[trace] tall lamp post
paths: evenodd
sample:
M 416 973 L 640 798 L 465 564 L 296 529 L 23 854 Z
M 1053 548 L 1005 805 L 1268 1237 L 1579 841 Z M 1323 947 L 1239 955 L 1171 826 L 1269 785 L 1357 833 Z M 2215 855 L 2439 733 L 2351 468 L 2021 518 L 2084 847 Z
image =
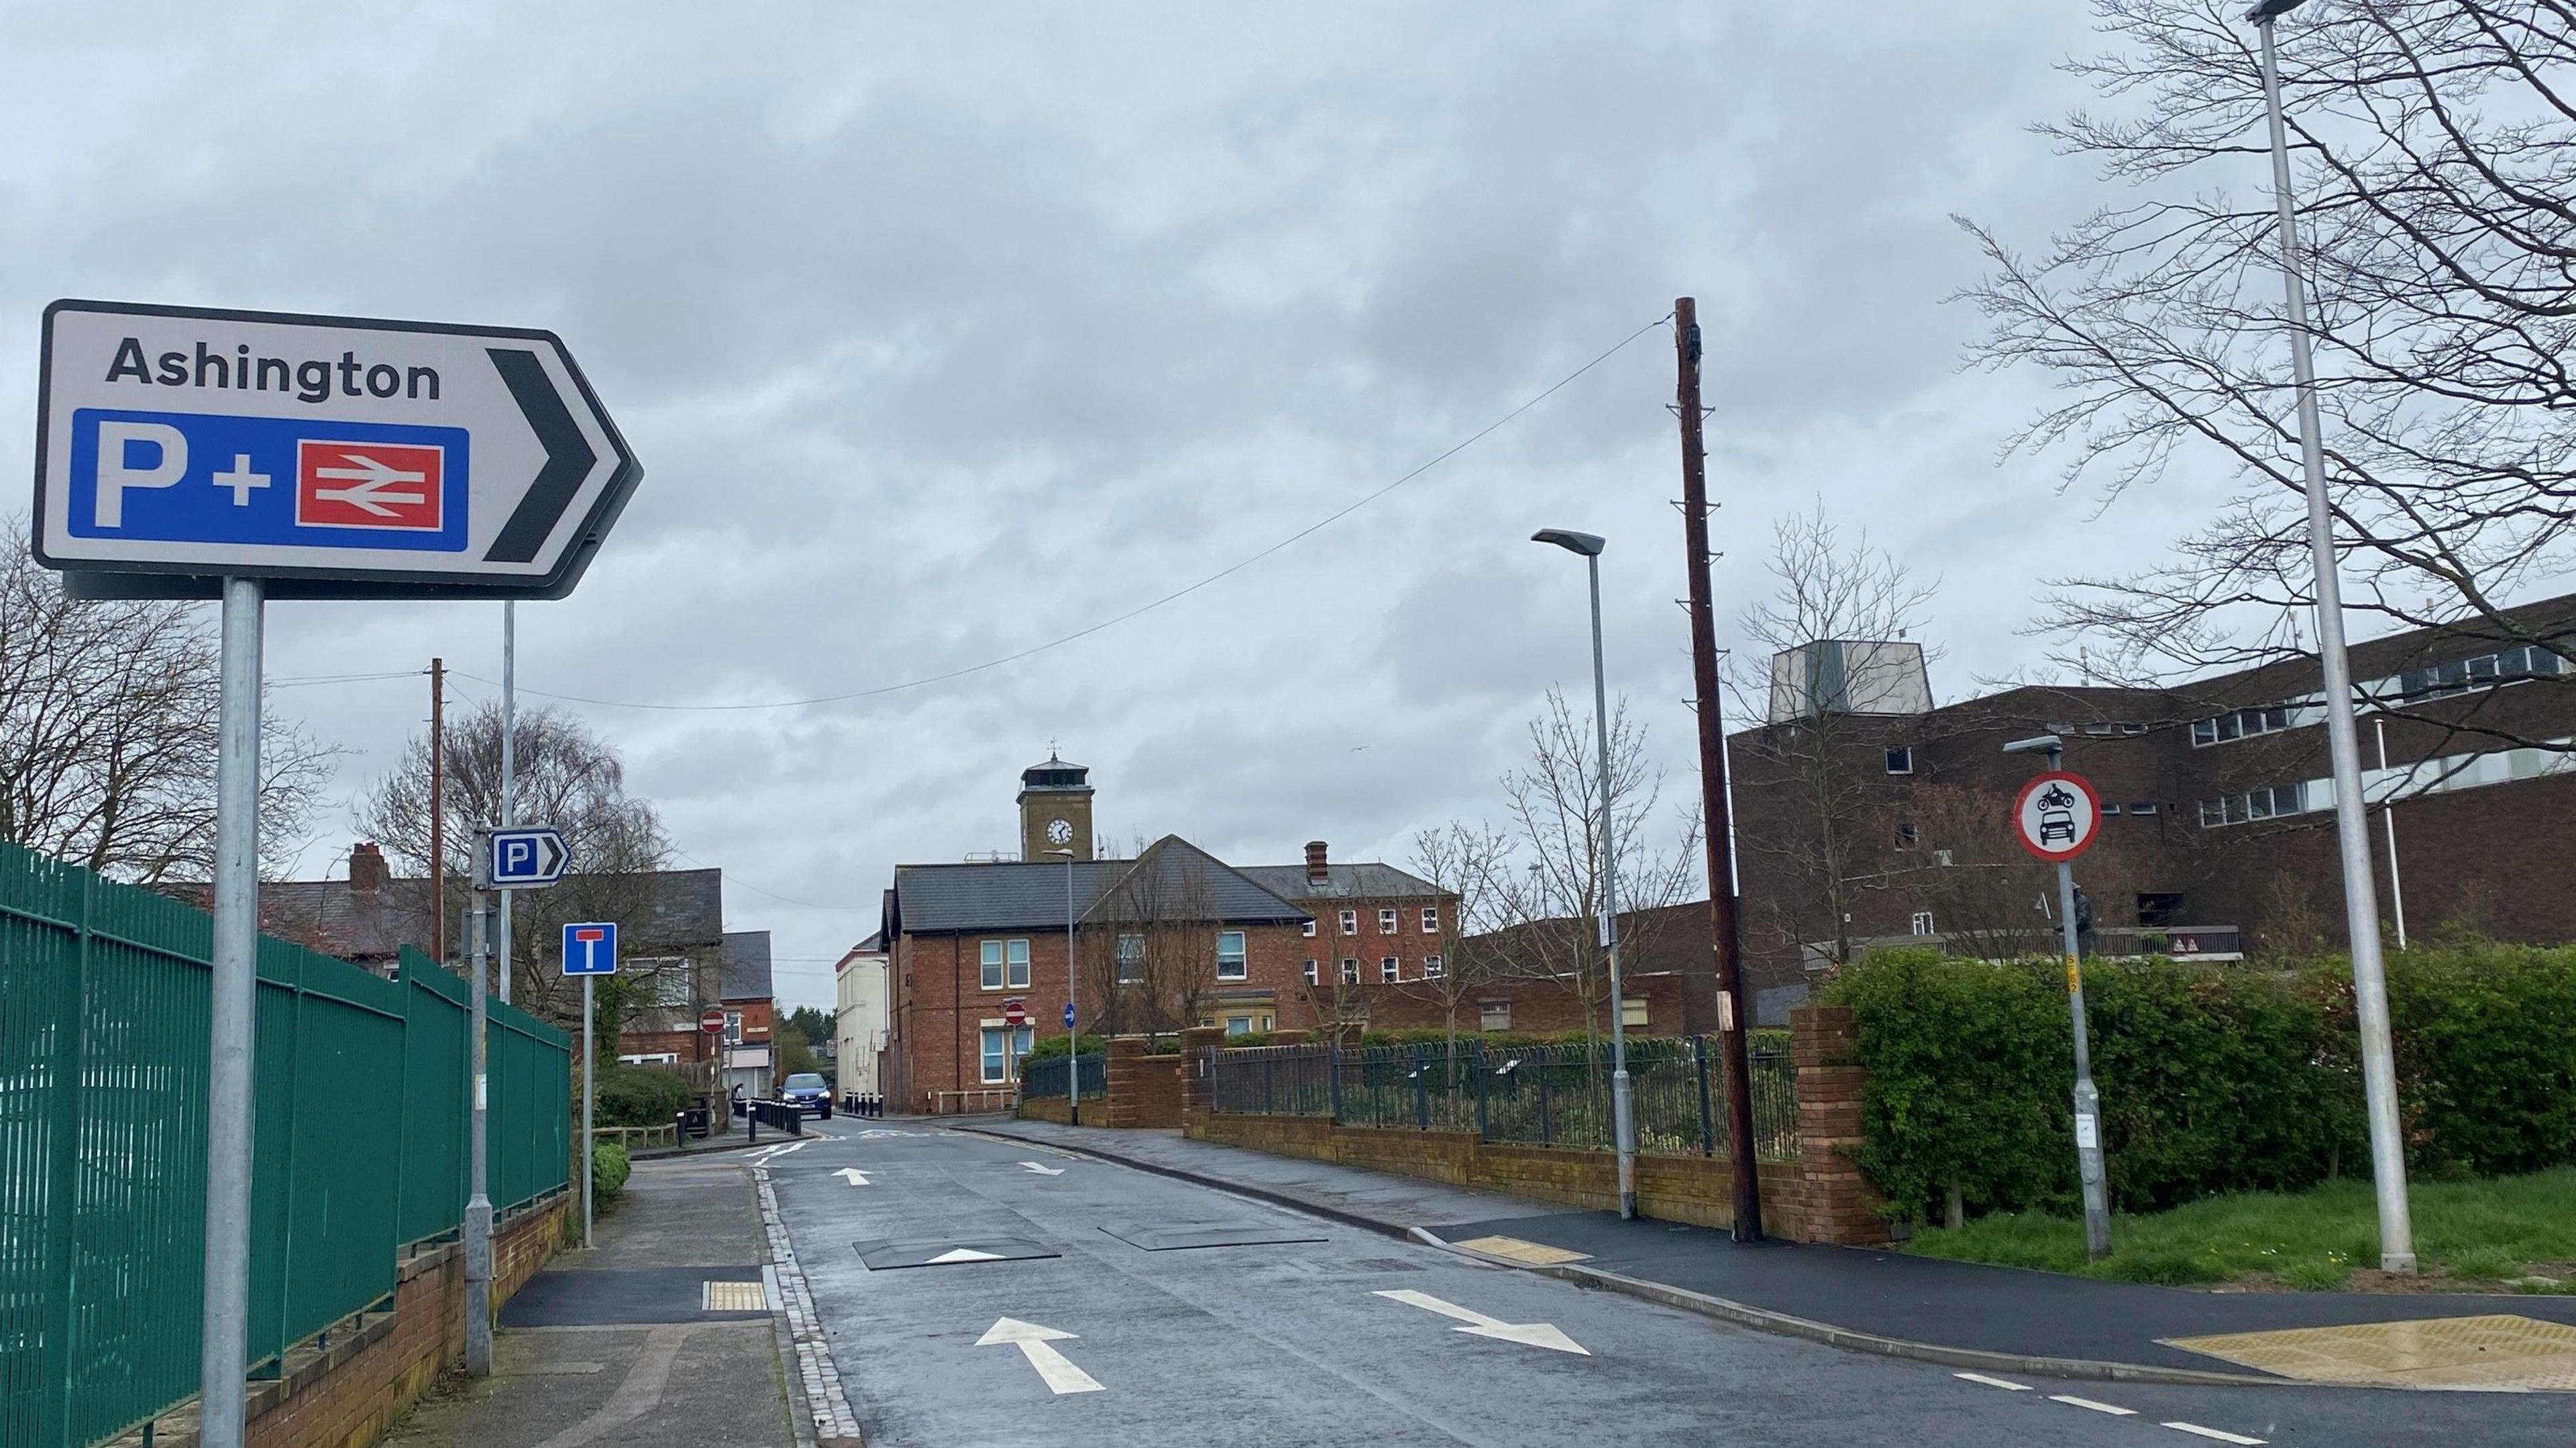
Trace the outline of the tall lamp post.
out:
M 1532 540 L 1561 547 L 1586 558 L 1589 579 L 1601 815 L 1600 828 L 1602 899 L 1598 939 L 1607 952 L 1610 982 L 1613 1059 L 1612 1094 L 1620 1214 L 1623 1219 L 1636 1218 L 1635 1147 L 1631 1083 L 1624 1045 L 1624 1000 L 1617 935 L 1618 901 L 1615 876 L 1615 840 L 1599 582 L 1599 557 L 1606 544 L 1601 536 L 1567 530 L 1547 529 L 1534 534 Z
M 1044 854 L 1064 856 L 1066 866 L 1067 1019 L 1068 1043 L 1068 1123 L 1079 1127 L 1079 1054 L 1078 971 L 1075 952 L 1075 894 L 1074 875 L 1075 851 L 1070 848 L 1045 850 Z
M 2279 241 L 2297 405 L 2337 832 L 2344 887 L 2383 1270 L 2406 1275 L 2417 1271 L 2399 1123 L 2391 1030 L 2337 568 L 2321 440 L 2321 427 L 2275 43 L 2275 22 L 2305 0 L 2260 0 L 2244 17 L 2257 28 L 2279 224 Z

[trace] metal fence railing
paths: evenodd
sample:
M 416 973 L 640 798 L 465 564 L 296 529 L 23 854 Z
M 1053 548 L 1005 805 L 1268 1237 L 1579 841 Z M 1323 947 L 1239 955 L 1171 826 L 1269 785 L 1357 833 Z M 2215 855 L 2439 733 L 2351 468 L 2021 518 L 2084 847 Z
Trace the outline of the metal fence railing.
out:
M 1067 1060 L 1079 1060 L 1079 1081 L 1081 1100 L 1106 1099 L 1106 1057 L 1101 1052 L 1090 1052 L 1075 1058 L 1052 1056 L 1021 1061 L 1019 1072 L 1022 1099 L 1032 1101 L 1065 1099 L 1067 1094 Z
M 1350 1126 L 1475 1132 L 1480 1140 L 1602 1150 L 1612 1147 L 1610 1044 L 1499 1047 L 1466 1037 L 1452 1047 L 1441 1042 L 1344 1048 L 1329 1043 L 1219 1050 L 1209 1056 L 1210 1104 L 1219 1113 L 1326 1117 Z M 1721 1068 L 1713 1038 L 1634 1039 L 1627 1049 L 1640 1152 L 1716 1156 L 1727 1151 L 1730 1139 Z M 1795 1067 L 1782 1052 L 1755 1052 L 1751 1057 L 1751 1102 L 1757 1160 L 1788 1161 L 1798 1157 Z
M 73 1448 L 118 1435 L 198 1390 L 208 1047 L 210 917 L 171 899 L 0 843 L 0 1442 L 32 1448 Z M 458 1228 L 467 1191 L 470 1106 L 466 985 L 409 950 L 392 981 L 272 938 L 259 947 L 248 1355 L 255 1371 L 275 1371 L 290 1346 L 393 1295 L 400 1248 Z M 487 1193 L 501 1211 L 565 1187 L 570 1156 L 570 1039 L 534 1018 L 494 1001 L 488 1035 Z

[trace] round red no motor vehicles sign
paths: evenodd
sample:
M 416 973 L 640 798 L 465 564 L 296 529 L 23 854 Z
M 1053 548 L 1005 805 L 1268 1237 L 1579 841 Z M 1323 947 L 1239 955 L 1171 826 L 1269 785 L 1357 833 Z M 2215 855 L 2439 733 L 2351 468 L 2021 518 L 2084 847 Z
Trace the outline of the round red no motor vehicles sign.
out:
M 2017 838 L 2027 851 L 2041 860 L 2056 863 L 2074 860 L 2088 850 L 2098 837 L 2102 811 L 2098 794 L 2083 777 L 2067 771 L 2048 771 L 2033 778 L 2025 785 L 2015 803 L 2013 822 Z

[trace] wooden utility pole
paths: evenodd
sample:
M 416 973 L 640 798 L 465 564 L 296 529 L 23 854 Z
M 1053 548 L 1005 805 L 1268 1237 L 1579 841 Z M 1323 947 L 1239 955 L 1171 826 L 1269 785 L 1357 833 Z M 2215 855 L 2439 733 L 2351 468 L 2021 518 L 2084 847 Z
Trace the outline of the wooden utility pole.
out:
M 445 933 L 443 827 L 443 659 L 433 658 L 430 668 L 432 692 L 429 739 L 430 751 L 430 833 L 432 922 L 430 936 L 432 958 L 443 967 L 446 962 Z
M 1742 979 L 1723 721 L 1716 666 L 1701 406 L 1701 334 L 1692 297 L 1677 298 L 1674 314 L 1678 364 L 1677 413 L 1680 421 L 1689 608 L 1696 703 L 1720 1045 L 1727 1113 L 1734 1241 L 1755 1242 L 1763 1237 L 1751 1107 L 1747 1032 L 1752 1023 L 1751 1001 Z

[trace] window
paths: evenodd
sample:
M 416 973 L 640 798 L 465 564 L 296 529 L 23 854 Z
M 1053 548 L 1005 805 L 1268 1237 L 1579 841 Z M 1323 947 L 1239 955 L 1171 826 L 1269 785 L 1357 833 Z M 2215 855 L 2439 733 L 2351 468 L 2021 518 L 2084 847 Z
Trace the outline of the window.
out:
M 1146 942 L 1143 934 L 1119 934 L 1116 945 L 1116 980 L 1121 983 L 1142 982 L 1146 977 Z
M 1309 958 L 1304 962 L 1303 977 L 1308 985 L 1313 986 L 1320 984 L 1319 963 L 1317 959 Z
M 1310 917 L 1303 922 L 1302 933 L 1305 938 L 1315 938 L 1318 934 L 1318 923 L 1314 918 Z
M 2107 817 L 2120 815 L 2122 811 L 2122 805 L 2118 803 L 2106 802 L 2102 806 L 2102 814 Z
M 2284 730 L 2312 722 L 2322 715 L 2309 707 L 2311 700 L 2301 700 L 2239 710 L 2208 719 L 2194 721 L 2191 727 L 2191 742 L 2197 747 Z
M 1444 977 L 1445 967 L 1442 957 L 1436 953 L 1425 957 L 1423 963 L 1423 979 L 1428 980 L 1439 980 Z
M 1511 1003 L 1506 1000 L 1480 1002 L 1480 1029 L 1488 1032 L 1511 1030 Z
M 662 1007 L 685 1008 L 695 1005 L 694 975 L 686 958 L 660 958 L 629 961 L 625 968 L 628 972 L 649 982 L 649 1004 Z
M 1357 985 L 1360 980 L 1360 964 L 1356 958 L 1344 958 L 1340 961 L 1339 974 L 1340 982 L 1344 985 Z
M 1625 1028 L 1644 1028 L 1650 1025 L 1650 1004 L 1645 998 L 1627 997 L 1622 999 L 1622 1023 Z
M 1033 1044 L 1034 1027 L 987 1026 L 981 1029 L 981 1080 L 987 1084 L 998 1084 L 1014 1079 L 1016 1063 L 1027 1055 Z
M 726 1011 L 724 1015 L 724 1025 L 721 1039 L 724 1044 L 730 1046 L 739 1046 L 743 1040 L 743 1014 L 738 1011 Z
M 1890 775 L 1909 775 L 1913 773 L 1913 764 L 1910 745 L 1890 747 L 1885 752 L 1885 772 Z
M 2183 895 L 2177 892 L 2141 892 L 2135 897 L 2139 924 L 2144 927 L 2170 927 L 2180 922 L 2183 910 Z
M 2279 817 L 2303 812 L 2307 807 L 2307 792 L 2304 782 L 2258 788 L 2245 794 L 2227 796 L 2222 799 L 2201 801 L 2199 807 L 2202 827 L 2211 827 Z
M 1030 942 L 1026 939 L 988 940 L 981 942 L 981 988 L 986 990 L 1023 989 L 1030 985 Z
M 1344 909 L 1339 912 L 1339 921 L 1340 933 L 1345 936 L 1355 936 L 1358 932 L 1358 912 L 1354 909 Z
M 1253 1018 L 1247 1015 L 1226 1017 L 1224 1024 L 1225 1034 L 1230 1037 L 1249 1036 L 1253 1029 Z
M 1398 910 L 1391 908 L 1380 908 L 1378 915 L 1378 932 L 1382 935 L 1392 935 L 1398 933 Z
M 2151 816 L 2159 813 L 2159 806 L 2154 802 L 2131 802 L 2126 806 L 2127 814 L 2134 816 Z
M 1914 821 L 1903 821 L 1896 826 L 1895 846 L 1900 849 L 1914 849 L 1919 843 L 1919 827 Z
M 1382 958 L 1380 965 L 1380 981 L 1392 983 L 1400 980 L 1400 960 L 1395 955 Z
M 1275 1020 L 1274 1016 L 1266 1014 L 1259 1018 L 1259 1030 L 1265 1034 L 1274 1030 Z
M 1247 977 L 1247 964 L 1244 932 L 1239 931 L 1220 931 L 1217 936 L 1216 969 L 1217 978 L 1222 981 L 1241 981 Z
M 1420 909 L 1420 930 L 1426 934 L 1437 934 L 1440 929 L 1440 911 L 1438 906 L 1427 906 Z
M 1929 936 L 1935 933 L 1934 914 L 1929 911 L 1917 911 L 1912 913 L 1910 921 L 1911 934 L 1918 936 Z

